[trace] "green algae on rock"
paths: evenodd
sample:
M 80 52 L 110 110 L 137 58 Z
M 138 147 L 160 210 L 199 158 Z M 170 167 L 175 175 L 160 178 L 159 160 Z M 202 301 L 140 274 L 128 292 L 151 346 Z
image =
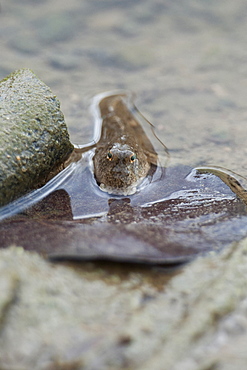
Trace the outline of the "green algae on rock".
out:
M 1 129 L 0 144 L 0 205 L 3 205 L 22 195 L 36 186 L 41 181 L 52 171 L 59 167 L 67 158 L 72 151 L 73 147 L 69 140 L 69 136 L 62 112 L 60 110 L 60 103 L 48 86 L 37 78 L 35 74 L 29 69 L 22 69 L 14 72 L 0 82 L 0 125 Z

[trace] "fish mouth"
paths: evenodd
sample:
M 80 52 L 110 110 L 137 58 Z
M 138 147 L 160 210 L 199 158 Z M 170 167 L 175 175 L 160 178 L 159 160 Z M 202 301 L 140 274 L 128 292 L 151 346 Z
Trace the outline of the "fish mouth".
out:
M 131 186 L 121 187 L 117 188 L 117 187 L 106 186 L 105 184 L 101 183 L 99 186 L 101 190 L 108 193 L 109 194 L 113 195 L 117 195 L 122 196 L 120 195 L 126 196 L 135 194 L 137 190 L 137 184 L 129 185 Z

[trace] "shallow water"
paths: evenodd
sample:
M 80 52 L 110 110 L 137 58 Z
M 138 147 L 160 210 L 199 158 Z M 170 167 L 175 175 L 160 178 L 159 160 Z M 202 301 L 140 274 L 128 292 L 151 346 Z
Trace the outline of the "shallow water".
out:
M 245 191 L 231 172 L 216 168 L 193 169 L 185 165 L 169 166 L 169 155 L 165 146 L 155 134 L 153 126 L 140 115 L 135 114 L 135 120 L 142 118 L 143 142 L 146 134 L 151 143 L 152 147 L 158 155 L 156 167 L 137 188 L 136 193 L 126 196 L 110 194 L 101 190 L 95 179 L 92 160 L 95 150 L 93 146 L 100 142 L 100 134 L 102 121 L 97 108 L 100 100 L 96 99 L 97 103 L 93 105 L 95 116 L 95 132 L 93 140 L 85 147 L 80 148 L 83 152 L 81 159 L 72 163 L 44 186 L 4 207 L 0 211 L 1 219 L 11 218 L 2 222 L 0 227 L 4 242 L 1 247 L 6 247 L 18 241 L 27 250 L 33 249 L 54 259 L 95 260 L 102 260 L 152 264 L 168 264 L 186 262 L 198 255 L 210 252 L 217 252 L 233 241 L 239 240 L 247 234 L 246 226 L 247 216 Z M 18 213 L 23 214 L 10 219 Z
M 27 0 L 20 4 L 17 0 L 2 2 L 0 15 L 1 51 L 0 76 L 5 77 L 9 72 L 22 67 L 31 68 L 46 82 L 59 97 L 72 140 L 76 144 L 86 144 L 91 140 L 94 126 L 87 109 L 91 97 L 101 91 L 122 88 L 136 92 L 136 103 L 141 112 L 155 125 L 158 136 L 169 148 L 170 160 L 164 175 L 164 190 L 154 199 L 148 191 L 149 202 L 162 199 L 169 205 L 171 194 L 176 194 L 174 201 L 178 202 L 177 208 L 169 208 L 176 219 L 182 214 L 185 218 L 183 230 L 187 230 L 185 224 L 190 221 L 190 230 L 198 229 L 198 240 L 191 233 L 190 245 L 197 243 L 202 239 L 209 245 L 214 245 L 215 237 L 227 230 L 225 242 L 246 235 L 244 205 L 221 180 L 212 175 L 205 179 L 208 185 L 204 188 L 204 175 L 187 177 L 192 169 L 199 166 L 222 166 L 246 177 L 247 173 L 246 157 L 247 117 L 246 104 L 247 84 L 246 53 L 245 48 L 247 33 L 245 18 L 246 4 L 244 0 L 225 1 L 223 8 L 220 1 L 211 2 L 188 0 L 181 2 L 150 0 L 140 2 L 84 1 L 73 0 L 69 2 L 53 0 L 40 2 Z M 209 236 L 200 226 L 210 225 L 212 214 L 214 220 L 232 218 L 220 232 L 216 227 Z M 63 210 L 74 217 L 89 213 L 96 208 L 80 210 L 78 199 Z M 124 204 L 125 213 L 135 222 L 136 214 L 142 214 L 138 207 L 145 203 L 134 203 L 134 197 L 129 208 Z M 109 211 L 108 195 L 99 193 L 97 200 L 100 212 Z M 194 199 L 196 216 L 191 217 L 188 199 Z M 169 229 L 169 238 L 181 225 L 179 219 Z M 118 209 L 118 217 L 124 222 L 124 215 Z M 216 203 L 210 204 L 209 198 L 216 199 Z M 91 187 L 97 192 L 92 179 Z M 3 227 L 7 230 L 10 220 Z M 89 172 L 85 178 L 92 178 Z M 177 233 L 184 240 L 183 233 Z M 155 191 L 155 181 L 151 188 Z M 69 189 L 67 195 L 61 197 L 68 199 Z M 83 178 L 83 171 L 78 171 Z M 224 223 L 215 222 L 218 226 Z M 110 212 L 110 219 L 114 219 Z
M 150 184 L 151 191 L 144 192 L 149 189 L 148 185 L 139 194 L 124 198 L 114 198 L 102 192 L 97 194 L 93 193 L 92 204 L 87 187 L 87 201 L 80 199 L 80 193 L 71 203 L 71 194 L 64 190 L 57 190 L 35 206 L 24 215 L 4 221 L 0 224 L 0 228 L 3 242 L 2 247 L 18 243 L 28 250 L 35 250 L 54 259 L 93 260 L 105 260 L 125 262 L 153 264 L 166 264 L 186 262 L 199 255 L 211 252 L 217 252 L 233 241 L 239 240 L 246 235 L 247 212 L 245 203 L 238 199 L 220 179 L 213 175 L 199 175 L 185 166 L 168 169 L 163 180 L 168 180 Z M 86 212 L 88 217 L 80 219 L 79 215 Z

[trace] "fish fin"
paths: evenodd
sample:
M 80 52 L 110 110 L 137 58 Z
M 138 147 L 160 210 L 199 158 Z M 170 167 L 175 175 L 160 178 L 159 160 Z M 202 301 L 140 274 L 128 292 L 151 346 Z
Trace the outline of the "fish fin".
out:
M 215 175 L 219 177 L 243 202 L 247 205 L 247 190 L 245 189 L 247 186 L 247 179 L 244 177 L 230 170 L 223 168 L 219 166 L 203 166 L 201 167 L 196 167 L 195 170 L 200 173 L 210 173 Z

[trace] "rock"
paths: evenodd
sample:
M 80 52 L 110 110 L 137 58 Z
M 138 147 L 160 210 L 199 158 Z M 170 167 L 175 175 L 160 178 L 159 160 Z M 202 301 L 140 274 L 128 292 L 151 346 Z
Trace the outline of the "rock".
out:
M 202 370 L 210 369 L 245 370 L 247 359 L 246 351 L 247 335 L 247 290 L 246 286 L 247 264 L 247 238 L 239 242 L 233 244 L 221 254 L 199 259 L 168 275 L 164 271 L 131 266 L 93 264 L 61 265 L 51 264 L 36 254 L 14 247 L 0 251 L 0 320 L 1 324 L 0 341 L 0 367 L 6 369 L 17 368 L 42 370 L 59 369 L 142 369 Z
M 22 69 L 13 73 L 0 82 L 0 125 L 1 129 L 0 146 L 0 205 L 3 205 L 22 195 L 39 184 L 40 181 L 44 180 L 49 173 L 59 167 L 67 158 L 72 151 L 73 147 L 69 140 L 69 137 L 63 115 L 60 109 L 60 103 L 48 87 L 34 75 L 32 71 L 28 69 Z

